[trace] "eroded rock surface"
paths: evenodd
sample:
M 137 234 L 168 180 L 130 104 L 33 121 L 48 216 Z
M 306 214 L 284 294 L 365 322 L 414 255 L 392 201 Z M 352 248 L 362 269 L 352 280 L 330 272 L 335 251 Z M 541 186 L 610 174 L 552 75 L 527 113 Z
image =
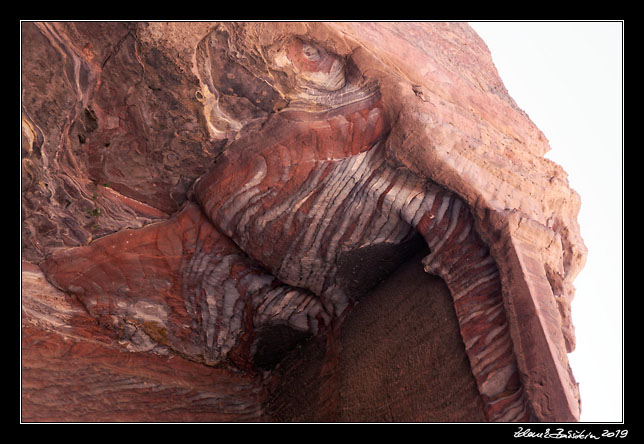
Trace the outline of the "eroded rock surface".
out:
M 42 347 L 60 371 L 50 375 L 23 361 L 25 386 L 49 379 L 61 394 L 84 390 L 97 399 L 113 396 L 124 402 L 137 391 L 127 387 L 107 395 L 100 382 L 91 388 L 73 377 L 92 361 L 83 347 L 101 342 L 92 371 L 104 382 L 127 375 L 142 392 L 172 390 L 159 374 L 143 375 L 126 364 L 102 371 L 99 366 L 125 354 L 153 369 L 177 366 L 189 395 L 155 417 L 152 396 L 139 404 L 143 420 L 298 420 L 296 402 L 284 404 L 284 386 L 301 386 L 325 393 L 309 406 L 308 420 L 406 420 L 477 420 L 500 421 L 573 421 L 579 418 L 579 394 L 565 355 L 575 347 L 570 310 L 574 279 L 586 257 L 576 221 L 579 201 L 560 167 L 544 158 L 548 141 L 506 93 L 483 42 L 463 23 L 95 23 L 23 23 L 23 259 L 41 267 L 43 276 L 27 263 L 23 273 L 23 356 L 30 356 Z M 358 340 L 354 321 L 370 292 L 396 291 L 387 284 L 372 290 L 398 266 L 409 261 L 425 245 L 424 271 L 441 276 L 451 296 L 456 324 L 444 324 L 460 342 L 475 391 L 460 391 L 443 410 L 422 401 L 436 399 L 438 388 L 423 384 L 420 399 L 396 397 L 397 415 L 387 415 L 392 397 L 371 397 L 377 403 L 369 410 L 365 401 L 336 398 L 339 390 L 352 397 L 355 380 L 341 390 L 337 380 L 350 381 L 362 361 L 350 357 Z M 65 410 L 43 391 L 23 389 L 23 418 L 42 421 L 48 408 Z M 76 416 L 89 420 L 120 418 L 120 407 L 100 413 L 81 406 Z M 215 381 L 207 390 L 192 381 L 191 367 Z M 428 339 L 409 341 L 407 353 L 436 343 Z M 61 361 L 60 344 L 74 343 L 69 362 Z M 190 396 L 218 401 L 192 408 Z M 306 349 L 322 366 L 308 368 Z M 428 315 L 417 309 L 409 328 Z M 437 373 L 418 371 L 417 377 L 439 378 Z M 471 406 L 459 416 L 458 403 Z

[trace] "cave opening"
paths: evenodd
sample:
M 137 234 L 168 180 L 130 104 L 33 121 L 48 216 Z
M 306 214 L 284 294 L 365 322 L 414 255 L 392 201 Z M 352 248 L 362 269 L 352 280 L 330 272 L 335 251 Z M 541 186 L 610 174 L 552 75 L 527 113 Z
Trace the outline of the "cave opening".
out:
M 283 422 L 486 422 L 484 408 L 466 353 L 449 289 L 440 277 L 425 273 L 421 261 L 430 251 L 421 239 L 414 238 L 396 248 L 382 245 L 348 253 L 339 262 L 343 279 L 357 288 L 359 278 L 366 289 L 352 293 L 357 303 L 336 328 L 323 336 L 306 338 L 292 347 L 279 362 L 273 363 L 265 409 L 269 420 Z

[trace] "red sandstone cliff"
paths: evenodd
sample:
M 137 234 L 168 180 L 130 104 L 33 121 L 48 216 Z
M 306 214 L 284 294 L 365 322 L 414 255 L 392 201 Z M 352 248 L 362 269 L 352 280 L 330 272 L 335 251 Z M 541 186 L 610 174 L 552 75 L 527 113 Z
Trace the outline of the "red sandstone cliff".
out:
M 570 312 L 574 278 L 584 264 L 586 251 L 576 221 L 580 198 L 569 188 L 564 170 L 542 156 L 549 148 L 546 138 L 507 94 L 485 45 L 465 23 L 82 23 L 22 23 L 22 214 L 23 226 L 22 407 L 23 421 L 291 421 L 474 421 L 497 420 L 572 421 L 579 419 L 579 394 L 565 354 L 575 348 Z M 430 244 L 425 269 L 442 277 L 448 287 L 413 269 L 425 244 Z M 319 239 L 308 247 L 297 247 L 299 239 Z M 414 308 L 430 297 L 433 310 Z M 391 285 L 406 275 L 409 285 Z M 365 355 L 370 343 L 383 345 Z M 442 328 L 426 329 L 428 319 Z

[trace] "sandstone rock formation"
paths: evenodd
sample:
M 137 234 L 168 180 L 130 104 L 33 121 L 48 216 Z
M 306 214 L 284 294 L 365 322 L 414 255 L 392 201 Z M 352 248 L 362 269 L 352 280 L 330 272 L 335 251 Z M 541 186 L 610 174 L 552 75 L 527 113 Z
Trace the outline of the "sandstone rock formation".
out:
M 587 254 L 576 221 L 580 198 L 569 187 L 563 169 L 543 157 L 548 141 L 507 94 L 484 44 L 465 23 L 233 23 L 26 22 L 22 24 L 23 200 L 23 420 L 293 421 L 578 421 L 581 401 L 566 355 L 575 348 L 570 309 L 574 280 Z

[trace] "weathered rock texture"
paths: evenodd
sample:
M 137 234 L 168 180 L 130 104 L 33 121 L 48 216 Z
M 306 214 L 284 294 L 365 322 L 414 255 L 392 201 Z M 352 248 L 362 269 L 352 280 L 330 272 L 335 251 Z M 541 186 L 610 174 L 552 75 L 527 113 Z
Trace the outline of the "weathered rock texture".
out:
M 579 201 L 561 168 L 542 156 L 549 148 L 544 136 L 508 96 L 484 44 L 467 25 L 458 23 L 23 23 L 23 420 L 337 421 L 578 421 L 580 398 L 566 355 L 575 348 L 570 311 L 574 278 L 584 263 L 586 251 L 576 222 Z

